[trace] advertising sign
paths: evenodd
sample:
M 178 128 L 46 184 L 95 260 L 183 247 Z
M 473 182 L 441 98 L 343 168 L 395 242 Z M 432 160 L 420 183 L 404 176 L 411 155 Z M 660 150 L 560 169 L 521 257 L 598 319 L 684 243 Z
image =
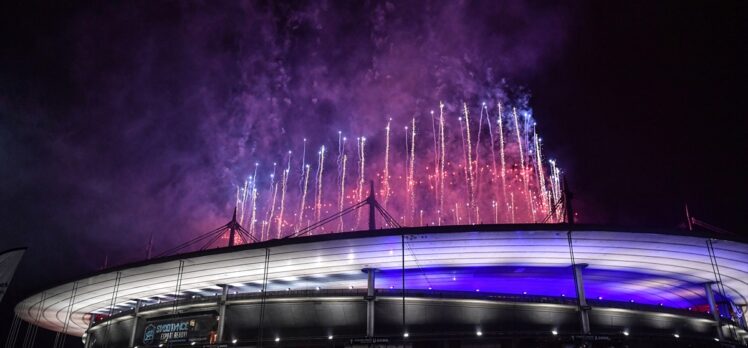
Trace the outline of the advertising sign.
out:
M 201 315 L 195 315 L 186 317 L 162 318 L 147 320 L 143 323 L 141 341 L 144 346 L 151 346 L 170 343 L 188 343 L 207 344 L 214 343 L 217 329 L 217 322 L 215 314 L 205 314 Z

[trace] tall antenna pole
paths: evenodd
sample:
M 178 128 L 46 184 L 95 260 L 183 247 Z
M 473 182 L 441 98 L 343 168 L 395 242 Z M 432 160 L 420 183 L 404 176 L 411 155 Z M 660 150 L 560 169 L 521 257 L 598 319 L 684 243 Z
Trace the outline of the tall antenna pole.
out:
M 575 224 L 574 223 L 574 212 L 572 202 L 573 195 L 569 189 L 568 184 L 565 177 L 563 180 L 563 194 L 564 202 L 566 217 L 566 222 L 571 225 Z
M 150 260 L 152 252 L 153 234 L 154 233 L 151 233 L 149 239 L 147 247 L 147 252 L 146 259 L 149 260 Z
M 572 194 L 568 186 L 566 179 L 564 177 L 563 184 L 563 195 L 566 213 L 566 217 L 569 228 L 567 235 L 567 239 L 576 293 L 577 295 L 577 305 L 579 310 L 582 329 L 582 334 L 589 335 L 591 331 L 590 326 L 589 315 L 590 307 L 586 300 L 583 278 L 583 269 L 587 267 L 587 264 L 577 264 L 574 252 L 572 235 L 574 222 L 574 214 L 572 202 Z
M 233 214 L 233 216 L 231 222 L 229 223 L 229 227 L 230 231 L 228 245 L 229 247 L 233 247 L 235 242 L 236 226 L 237 226 L 236 215 L 237 210 L 235 206 L 235 208 Z
M 687 222 L 687 224 L 688 230 L 692 232 L 693 230 L 692 218 L 691 218 L 687 203 L 685 205 L 685 211 Z
M 375 198 L 374 183 L 372 179 L 370 182 L 370 194 L 367 199 L 367 203 L 369 207 L 369 230 L 376 230 L 375 210 L 377 203 Z

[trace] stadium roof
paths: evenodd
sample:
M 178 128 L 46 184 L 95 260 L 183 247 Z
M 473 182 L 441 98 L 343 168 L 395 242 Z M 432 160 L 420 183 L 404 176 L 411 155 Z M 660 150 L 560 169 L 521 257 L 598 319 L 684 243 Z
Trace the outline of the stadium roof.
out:
M 139 299 L 149 302 L 168 301 L 176 293 L 189 296 L 210 296 L 221 291 L 218 284 L 229 284 L 238 292 L 258 291 L 263 283 L 266 250 L 268 254 L 268 290 L 323 288 L 327 289 L 366 288 L 366 275 L 360 271 L 368 267 L 380 270 L 376 286 L 399 288 L 402 264 L 401 236 L 405 241 L 406 288 L 431 288 L 443 290 L 473 290 L 486 292 L 573 296 L 567 224 L 548 225 L 487 225 L 409 228 L 332 234 L 277 240 L 171 256 L 110 269 L 47 289 L 24 300 L 16 306 L 16 313 L 24 320 L 48 329 L 80 336 L 85 332 L 92 312 L 106 314 L 128 309 Z M 573 225 L 573 250 L 576 263 L 588 265 L 585 271 L 587 297 L 663 305 L 668 307 L 683 308 L 704 303 L 703 284 L 716 281 L 714 266 L 706 242 L 711 239 L 726 297 L 737 304 L 745 304 L 748 296 L 748 242 L 734 239 L 720 239 L 704 234 L 682 234 L 666 231 L 645 231 L 593 226 Z M 181 278 L 178 271 L 183 260 Z

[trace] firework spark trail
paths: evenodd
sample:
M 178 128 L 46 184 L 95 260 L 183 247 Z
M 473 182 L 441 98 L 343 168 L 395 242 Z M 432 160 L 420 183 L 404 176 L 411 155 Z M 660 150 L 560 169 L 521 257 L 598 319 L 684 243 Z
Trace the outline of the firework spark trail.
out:
M 479 113 L 479 118 L 478 131 L 476 136 L 475 153 L 475 167 L 473 185 L 474 196 L 479 196 L 481 192 L 480 188 L 481 180 L 481 173 L 482 169 L 480 165 L 480 161 L 479 150 L 481 143 L 481 138 L 483 119 L 483 114 L 486 109 L 486 104 L 484 102 Z M 478 204 L 479 198 L 475 200 L 476 202 L 475 208 L 476 210 L 476 223 L 480 223 L 480 220 L 478 212 L 480 205 Z
M 241 187 L 237 187 L 237 200 L 236 207 L 238 211 L 239 219 L 239 223 L 242 225 L 245 212 L 245 208 L 248 192 L 249 180 L 245 180 L 243 188 Z
M 413 221 L 416 208 L 415 205 L 415 158 L 416 136 L 416 122 L 415 118 L 412 119 L 411 138 L 410 154 L 409 171 L 409 178 L 408 182 L 410 195 L 410 217 L 411 221 Z
M 389 175 L 390 177 L 389 169 L 390 147 L 390 136 L 391 122 L 391 118 L 387 121 L 387 125 L 385 128 L 385 157 L 384 161 L 383 184 L 383 207 L 386 209 L 390 192 Z
M 434 150 L 434 157 L 433 161 L 434 171 L 434 180 L 433 185 L 434 197 L 435 201 L 434 202 L 435 206 L 438 206 L 439 200 L 438 182 L 439 172 L 439 165 L 438 138 L 438 134 L 436 130 L 436 124 L 435 119 L 434 112 L 432 109 L 430 112 L 431 119 Z
M 379 178 L 382 200 L 387 202 L 389 212 L 400 219 L 403 225 L 458 224 L 491 223 L 513 222 L 517 223 L 532 222 L 550 212 L 552 221 L 560 220 L 551 206 L 562 200 L 559 179 L 561 172 L 555 161 L 544 159 L 541 139 L 528 112 L 516 107 L 505 125 L 503 114 L 504 105 L 497 103 L 498 115 L 492 125 L 492 110 L 481 104 L 477 130 L 471 122 L 469 106 L 463 102 L 458 116 L 459 128 L 447 129 L 445 103 L 439 102 L 439 115 L 432 114 L 432 139 L 423 138 L 424 127 L 416 128 L 416 117 L 411 117 L 404 126 L 404 146 L 391 138 L 394 121 L 388 118 L 386 127 L 378 128 L 378 136 L 383 136 L 382 153 L 366 159 L 366 138 L 362 136 L 357 139 L 357 180 L 348 180 L 350 170 L 347 166 L 351 153 L 347 153 L 346 140 L 342 131 L 338 132 L 337 172 L 324 169 L 330 146 L 321 143 L 316 168 L 306 161 L 306 147 L 312 143 L 304 139 L 301 160 L 304 170 L 299 174 L 290 167 L 298 164 L 292 160 L 290 150 L 280 173 L 274 164 L 271 176 L 257 175 L 259 163 L 255 163 L 255 174 L 236 187 L 237 220 L 261 240 L 278 238 L 320 220 L 327 209 L 341 211 L 349 204 L 361 201 L 366 197 L 366 171 Z M 324 228 L 324 232 L 361 229 L 363 214 L 360 209 L 356 214 L 337 219 L 337 229 Z M 394 168 L 392 158 L 406 159 L 400 169 L 400 160 Z M 325 179 L 337 188 L 324 190 Z M 297 192 L 295 185 L 287 185 L 297 179 L 301 182 Z M 488 137 L 483 134 L 484 117 L 487 124 Z M 416 170 L 416 165 L 422 165 L 422 170 Z M 509 134 L 516 142 L 506 139 Z M 309 198 L 312 188 L 315 195 Z M 430 146 L 422 141 L 435 143 Z M 311 169 L 316 169 L 313 178 Z M 393 181 L 393 170 L 397 172 Z
M 502 196 L 504 204 L 506 204 L 507 198 L 506 175 L 505 147 L 504 139 L 503 122 L 502 107 L 501 103 L 498 103 L 498 129 L 500 149 L 501 178 L 502 184 L 502 190 L 503 194 Z
M 551 161 L 552 167 L 553 178 L 554 188 L 554 199 L 558 202 L 561 198 L 561 192 L 559 176 L 559 171 L 557 167 L 556 166 L 555 161 Z
M 251 193 L 252 202 L 251 207 L 252 205 L 251 212 L 250 227 L 249 229 L 250 235 L 254 236 L 255 234 L 255 229 L 257 214 L 257 200 L 259 196 L 259 193 L 254 184 L 253 183 L 253 187 Z M 256 184 L 256 177 L 254 181 Z
M 440 110 L 439 123 L 439 134 L 441 151 L 439 165 L 440 169 L 439 174 L 439 196 L 440 194 L 439 203 L 439 210 L 438 212 L 440 216 L 439 221 L 439 225 L 441 225 L 441 214 L 444 210 L 444 191 L 445 169 L 445 146 L 445 123 L 443 112 L 444 105 L 441 101 L 439 105 Z
M 250 205 L 250 210 L 249 212 L 250 216 L 250 220 L 249 222 L 250 226 L 249 233 L 254 236 L 254 229 L 256 220 L 256 216 L 257 200 L 256 202 L 257 194 L 257 174 L 259 166 L 259 162 L 256 162 L 254 171 L 253 175 L 250 179 L 249 193 Z
M 272 226 L 274 220 L 274 216 L 277 199 L 278 187 L 278 183 L 276 182 L 273 186 L 272 191 L 272 195 L 270 211 L 267 220 L 266 219 L 267 223 L 266 231 L 265 233 L 266 239 L 270 239 L 270 237 Z
M 510 194 L 510 204 L 511 222 L 512 224 L 516 223 L 515 216 L 515 209 L 514 198 L 514 194 L 512 191 Z
M 530 145 L 530 118 L 527 113 L 524 113 L 522 118 L 523 124 L 522 130 L 523 138 L 523 142 L 527 150 L 527 154 L 525 172 L 525 191 L 528 201 L 528 209 L 531 214 L 531 222 L 537 222 L 537 218 L 536 213 L 538 209 L 535 200 L 533 193 L 530 189 L 530 184 L 532 180 L 532 175 L 531 171 L 534 171 L 534 168 L 531 162 L 532 162 L 534 158 L 533 149 Z
M 342 140 L 343 136 L 342 135 L 342 131 L 338 131 L 338 153 L 336 161 L 338 165 L 338 174 L 340 174 L 340 163 L 342 160 L 343 151 L 342 148 L 343 147 Z
M 533 130 L 533 134 L 535 143 L 536 165 L 536 169 L 537 177 L 539 184 L 539 190 L 541 197 L 541 208 L 548 209 L 549 205 L 546 189 L 545 179 L 544 175 L 541 148 L 541 142 L 539 138 L 536 130 L 534 125 Z
M 277 183 L 275 179 L 276 175 L 277 163 L 273 162 L 273 171 L 270 177 L 270 192 L 272 192 L 272 197 L 270 207 L 268 208 L 268 212 L 266 220 L 265 219 L 266 223 L 263 227 L 263 240 L 270 239 L 270 231 L 273 221 L 276 204 L 277 193 L 278 187 Z
M 359 137 L 357 141 L 358 145 L 359 172 L 359 177 L 357 191 L 357 202 L 363 201 L 363 194 L 365 179 L 365 145 L 366 137 Z M 362 213 L 361 209 L 357 209 L 357 214 L 355 228 L 360 228 L 361 215 Z
M 318 153 L 318 162 L 316 184 L 317 184 L 315 198 L 315 217 L 316 221 L 319 221 L 321 217 L 322 206 L 323 186 L 324 157 L 325 155 L 325 146 L 323 145 Z
M 344 208 L 345 186 L 345 181 L 347 161 L 347 155 L 343 152 L 342 161 L 342 171 L 340 183 L 339 199 L 338 204 L 338 211 L 342 211 Z M 339 222 L 338 231 L 344 231 L 344 220 L 342 214 L 339 218 Z
M 410 188 L 411 190 L 410 181 L 410 172 L 409 168 L 410 158 L 410 151 L 409 126 L 404 127 L 405 142 L 404 140 L 405 148 L 405 159 L 403 169 L 404 173 L 403 180 L 403 184 L 405 188 L 406 193 L 405 202 L 406 206 L 405 207 L 406 212 L 404 213 L 402 218 L 405 225 L 407 225 L 411 222 L 408 220 L 409 216 L 408 212 L 410 211 Z
M 310 167 L 307 163 L 305 166 L 305 171 L 303 177 L 302 176 L 303 182 L 303 188 L 301 197 L 300 208 L 298 214 L 298 229 L 301 229 L 304 224 L 304 214 L 307 194 L 308 190 L 308 186 L 310 170 Z
M 494 223 L 497 224 L 498 222 L 498 206 L 496 201 L 493 201 L 492 203 L 492 207 L 494 211 Z
M 555 160 L 549 160 L 550 168 L 550 175 L 551 191 L 553 198 L 554 203 L 558 203 L 562 199 L 561 195 L 560 180 L 559 178 L 560 174 L 559 170 L 556 166 Z M 556 215 L 556 221 L 561 221 L 562 214 L 555 209 Z
M 281 193 L 281 200 L 279 213 L 278 218 L 276 238 L 281 238 L 284 220 L 285 203 L 285 199 L 287 188 L 287 184 L 290 168 L 286 168 L 283 172 L 282 176 Z M 290 153 L 289 155 L 289 166 L 290 164 Z
M 298 185 L 300 190 L 302 189 L 306 168 L 306 154 L 307 138 L 303 138 L 302 154 L 301 163 L 301 169 L 300 174 L 299 181 Z
M 276 238 L 280 238 L 282 234 L 282 230 L 284 225 L 285 201 L 287 189 L 288 178 L 290 173 L 291 165 L 292 151 L 289 150 L 287 154 L 287 163 L 286 168 L 282 171 L 281 192 L 281 196 L 277 227 Z
M 524 185 L 525 189 L 523 193 L 527 202 L 528 208 L 528 213 L 530 213 L 532 218 L 532 210 L 531 199 L 529 191 L 529 184 L 526 175 L 525 159 L 523 149 L 522 143 L 521 130 L 519 125 L 517 112 L 515 107 L 513 109 L 513 116 L 515 124 L 516 133 L 520 159 L 520 179 Z
M 528 203 L 531 215 L 532 222 L 537 222 L 536 215 L 536 208 L 533 195 L 528 190 L 527 194 L 529 201 Z
M 489 114 L 488 109 L 486 109 L 486 116 L 488 128 L 490 145 L 491 155 L 492 169 L 491 174 L 491 178 L 490 182 L 493 189 L 493 207 L 497 210 L 496 200 L 498 199 L 498 186 L 496 182 L 496 178 L 498 173 L 497 170 L 495 148 L 495 141 L 491 124 L 492 124 Z M 494 213 L 495 217 L 495 223 L 498 223 L 498 215 Z
M 468 184 L 469 206 L 468 210 L 475 209 L 474 198 L 474 194 L 473 167 L 471 143 L 470 121 L 469 116 L 469 112 L 466 103 L 463 103 L 464 114 L 465 116 L 467 151 L 467 162 L 466 164 L 468 172 Z M 472 223 L 471 214 L 472 213 L 468 212 L 468 219 L 469 223 Z M 476 211 L 476 219 L 477 217 L 477 209 Z
M 559 200 L 563 200 L 565 199 L 561 185 L 561 169 L 558 167 L 555 168 L 556 172 L 555 177 L 556 182 L 556 186 L 558 191 Z M 560 220 L 564 218 L 563 214 L 557 210 L 557 213 L 562 214 L 557 218 Z
M 460 133 L 462 145 L 462 154 L 464 166 L 463 167 L 463 172 L 465 179 L 465 187 L 468 191 L 468 197 L 469 195 L 469 189 L 470 185 L 469 184 L 468 165 L 467 152 L 465 142 L 465 131 L 462 117 L 457 117 L 460 125 Z M 456 219 L 456 224 L 460 223 Z

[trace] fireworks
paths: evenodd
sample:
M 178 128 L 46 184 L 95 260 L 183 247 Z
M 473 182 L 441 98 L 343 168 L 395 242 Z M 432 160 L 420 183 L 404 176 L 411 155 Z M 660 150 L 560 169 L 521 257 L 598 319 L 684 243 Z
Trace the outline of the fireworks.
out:
M 389 181 L 390 177 L 389 169 L 390 147 L 390 131 L 391 119 L 387 121 L 387 125 L 385 128 L 385 149 L 384 170 L 382 179 L 383 187 L 382 195 L 383 205 L 386 209 L 387 203 L 389 197 L 390 189 Z
M 322 212 L 323 180 L 324 162 L 325 150 L 325 146 L 322 146 L 318 154 L 318 168 L 316 178 L 316 183 L 317 188 L 315 194 L 315 221 L 320 220 Z
M 239 220 L 258 240 L 281 238 L 365 199 L 369 193 L 365 182 L 372 179 L 377 188 L 379 200 L 401 224 L 412 226 L 421 225 L 556 222 L 564 216 L 554 208 L 562 198 L 560 179 L 562 173 L 555 161 L 543 159 L 542 142 L 530 113 L 512 107 L 510 121 L 506 122 L 502 103 L 496 103 L 496 108 L 490 108 L 485 102 L 480 105 L 478 117 L 470 117 L 471 107 L 465 102 L 449 107 L 440 101 L 438 114 L 433 110 L 424 115 L 411 117 L 401 126 L 405 135 L 393 137 L 392 126 L 398 125 L 389 117 L 378 131 L 367 133 L 373 145 L 367 146 L 367 136 L 356 136 L 355 154 L 349 153 L 342 130 L 337 132 L 337 153 L 337 171 L 325 171 L 328 144 L 314 144 L 303 138 L 300 158 L 294 161 L 289 150 L 278 178 L 274 161 L 271 173 L 261 174 L 260 163 L 255 164 L 254 174 L 236 189 L 236 204 Z M 362 229 L 362 213 L 360 208 L 355 214 L 337 219 L 337 223 L 325 227 L 324 232 Z M 306 156 L 307 146 L 319 146 L 315 174 Z M 357 161 L 354 170 L 355 180 L 348 181 L 348 163 L 352 154 Z M 288 185 L 289 180 L 298 180 L 298 189 Z M 417 126 L 430 121 L 431 127 Z M 300 164 L 299 172 L 290 169 Z M 313 201 L 306 202 L 313 192 Z M 258 216 L 262 220 L 256 229 Z M 378 227 L 388 227 L 379 221 Z M 263 187 L 261 201 L 259 187 Z

